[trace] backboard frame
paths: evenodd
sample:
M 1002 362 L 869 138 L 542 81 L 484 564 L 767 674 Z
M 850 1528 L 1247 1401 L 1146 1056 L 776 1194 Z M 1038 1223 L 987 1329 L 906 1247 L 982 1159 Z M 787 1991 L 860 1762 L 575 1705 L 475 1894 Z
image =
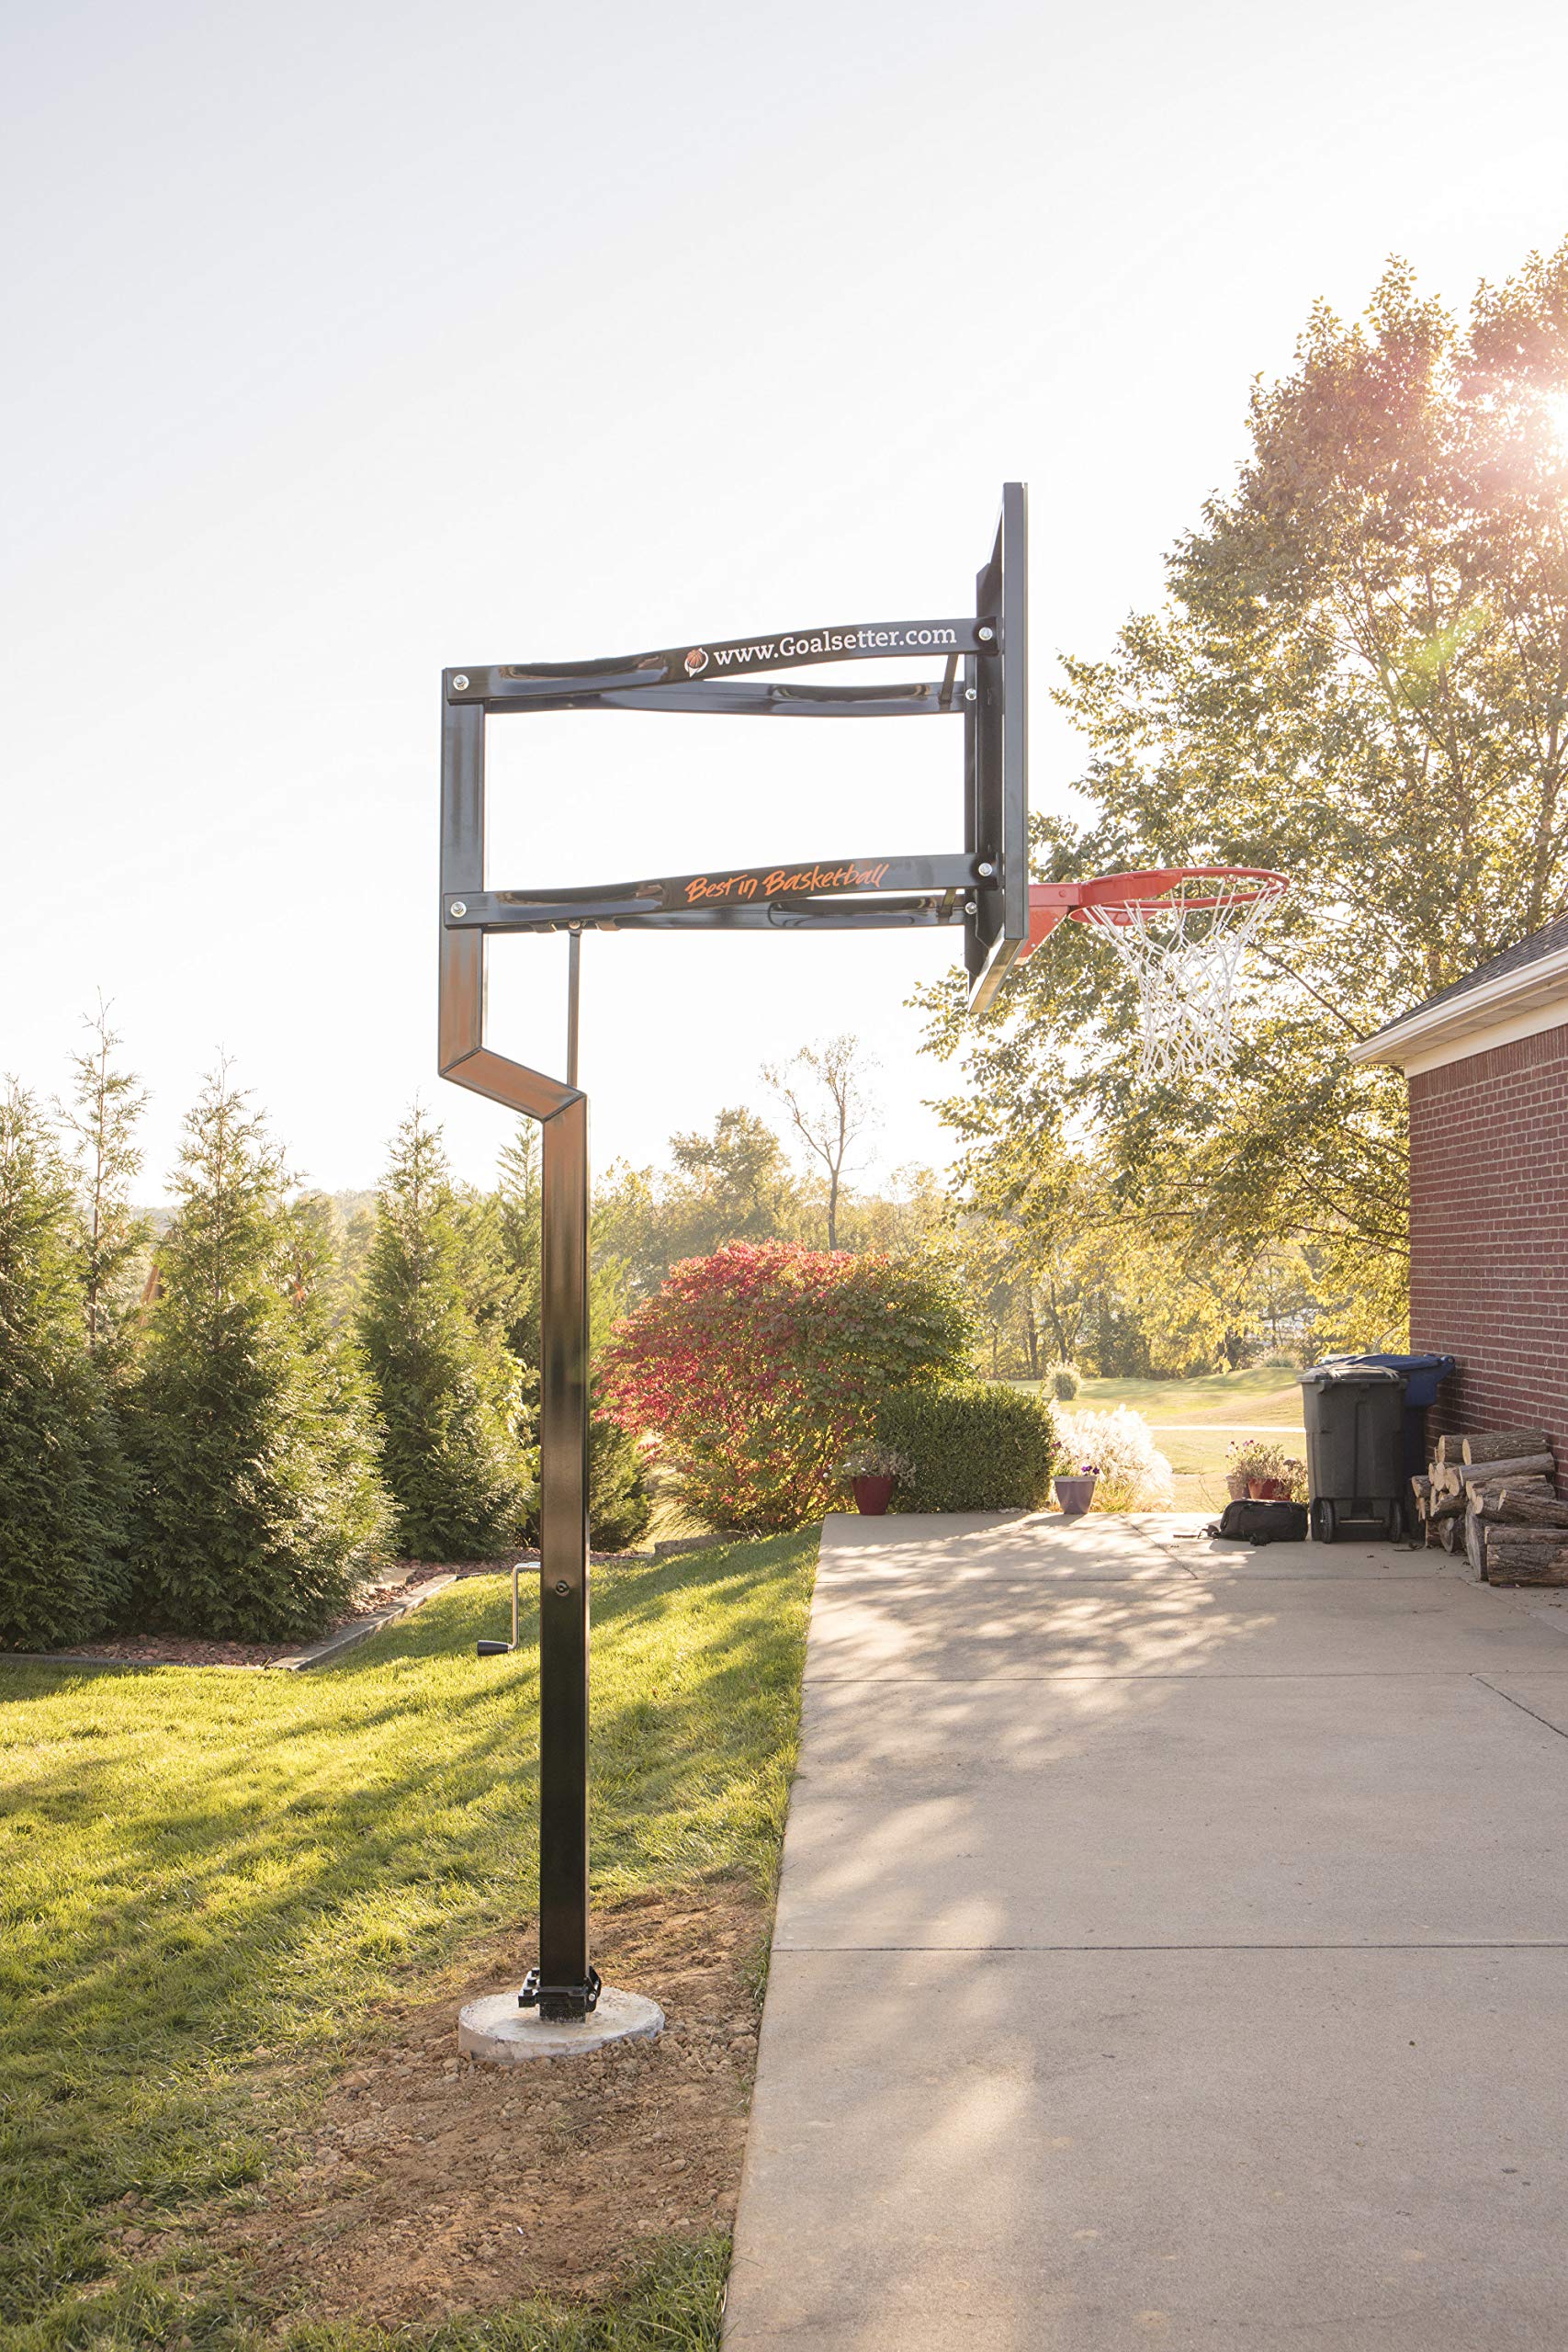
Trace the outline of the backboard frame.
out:
M 825 626 L 584 662 L 457 667 L 443 673 L 444 729 L 452 768 L 459 741 L 477 776 L 479 833 L 482 849 L 484 732 L 490 718 L 516 712 L 609 709 L 795 718 L 963 717 L 962 850 L 909 854 L 872 853 L 592 885 L 495 888 L 471 857 L 442 877 L 444 932 L 662 929 L 850 930 L 928 928 L 961 930 L 971 1010 L 982 1011 L 1028 936 L 1027 632 L 1027 500 L 1023 484 L 1006 484 L 991 555 L 977 575 L 975 615 L 938 619 Z M 931 652 L 945 657 L 942 677 L 910 684 L 780 684 L 776 673 L 826 663 L 897 660 Z

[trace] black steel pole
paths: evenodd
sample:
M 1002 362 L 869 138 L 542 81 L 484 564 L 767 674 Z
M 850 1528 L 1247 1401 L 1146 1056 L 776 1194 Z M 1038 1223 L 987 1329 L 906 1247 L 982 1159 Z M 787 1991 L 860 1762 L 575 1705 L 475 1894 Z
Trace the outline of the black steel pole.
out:
M 536 1989 L 542 2016 L 557 2019 L 581 2018 L 593 2008 L 600 1985 L 588 1957 L 588 1740 L 589 1707 L 588 1469 L 589 1375 L 588 1281 L 589 1160 L 587 1098 L 578 1092 L 543 1125 L 542 1159 L 540 1698 L 540 1955 Z M 571 935 L 569 1010 L 569 1083 L 575 1080 L 580 940 Z

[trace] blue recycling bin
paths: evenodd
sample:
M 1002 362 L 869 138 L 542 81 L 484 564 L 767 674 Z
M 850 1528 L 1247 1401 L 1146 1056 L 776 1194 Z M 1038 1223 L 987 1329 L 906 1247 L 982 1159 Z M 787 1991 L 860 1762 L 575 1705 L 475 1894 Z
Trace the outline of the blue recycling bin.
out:
M 1406 1481 L 1427 1470 L 1427 1457 L 1425 1423 L 1427 1410 L 1437 1402 L 1438 1386 L 1458 1368 L 1456 1359 L 1448 1355 L 1427 1352 L 1409 1354 L 1363 1353 L 1326 1359 L 1328 1363 L 1386 1367 L 1403 1374 L 1405 1380 L 1404 1431 L 1404 1468 Z M 1411 1500 L 1407 1484 L 1404 1501 L 1408 1518 Z

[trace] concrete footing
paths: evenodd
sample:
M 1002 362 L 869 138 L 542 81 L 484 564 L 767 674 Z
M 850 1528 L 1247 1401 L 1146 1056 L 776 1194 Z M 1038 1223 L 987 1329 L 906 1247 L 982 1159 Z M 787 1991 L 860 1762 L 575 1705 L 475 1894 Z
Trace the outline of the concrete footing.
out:
M 519 2064 L 536 2059 L 555 2059 L 592 2053 L 616 2041 L 656 2038 L 664 2029 L 664 2013 L 653 2000 L 631 1992 L 605 1986 L 592 2013 L 579 2023 L 544 2021 L 536 2009 L 519 2008 L 516 1990 L 488 1996 L 465 2005 L 460 2013 L 457 2037 L 460 2054 L 498 2066 Z

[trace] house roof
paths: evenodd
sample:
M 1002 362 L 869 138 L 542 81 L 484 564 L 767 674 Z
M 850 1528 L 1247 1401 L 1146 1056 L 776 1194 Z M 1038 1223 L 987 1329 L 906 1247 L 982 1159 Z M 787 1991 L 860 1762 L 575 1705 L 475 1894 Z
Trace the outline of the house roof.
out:
M 1351 1050 L 1350 1059 L 1359 1063 L 1428 1067 L 1505 1041 L 1485 1033 L 1503 1031 L 1514 1036 L 1556 1024 L 1552 1015 L 1568 1024 L 1568 914 L 1526 937 L 1476 969 L 1388 1023 Z

